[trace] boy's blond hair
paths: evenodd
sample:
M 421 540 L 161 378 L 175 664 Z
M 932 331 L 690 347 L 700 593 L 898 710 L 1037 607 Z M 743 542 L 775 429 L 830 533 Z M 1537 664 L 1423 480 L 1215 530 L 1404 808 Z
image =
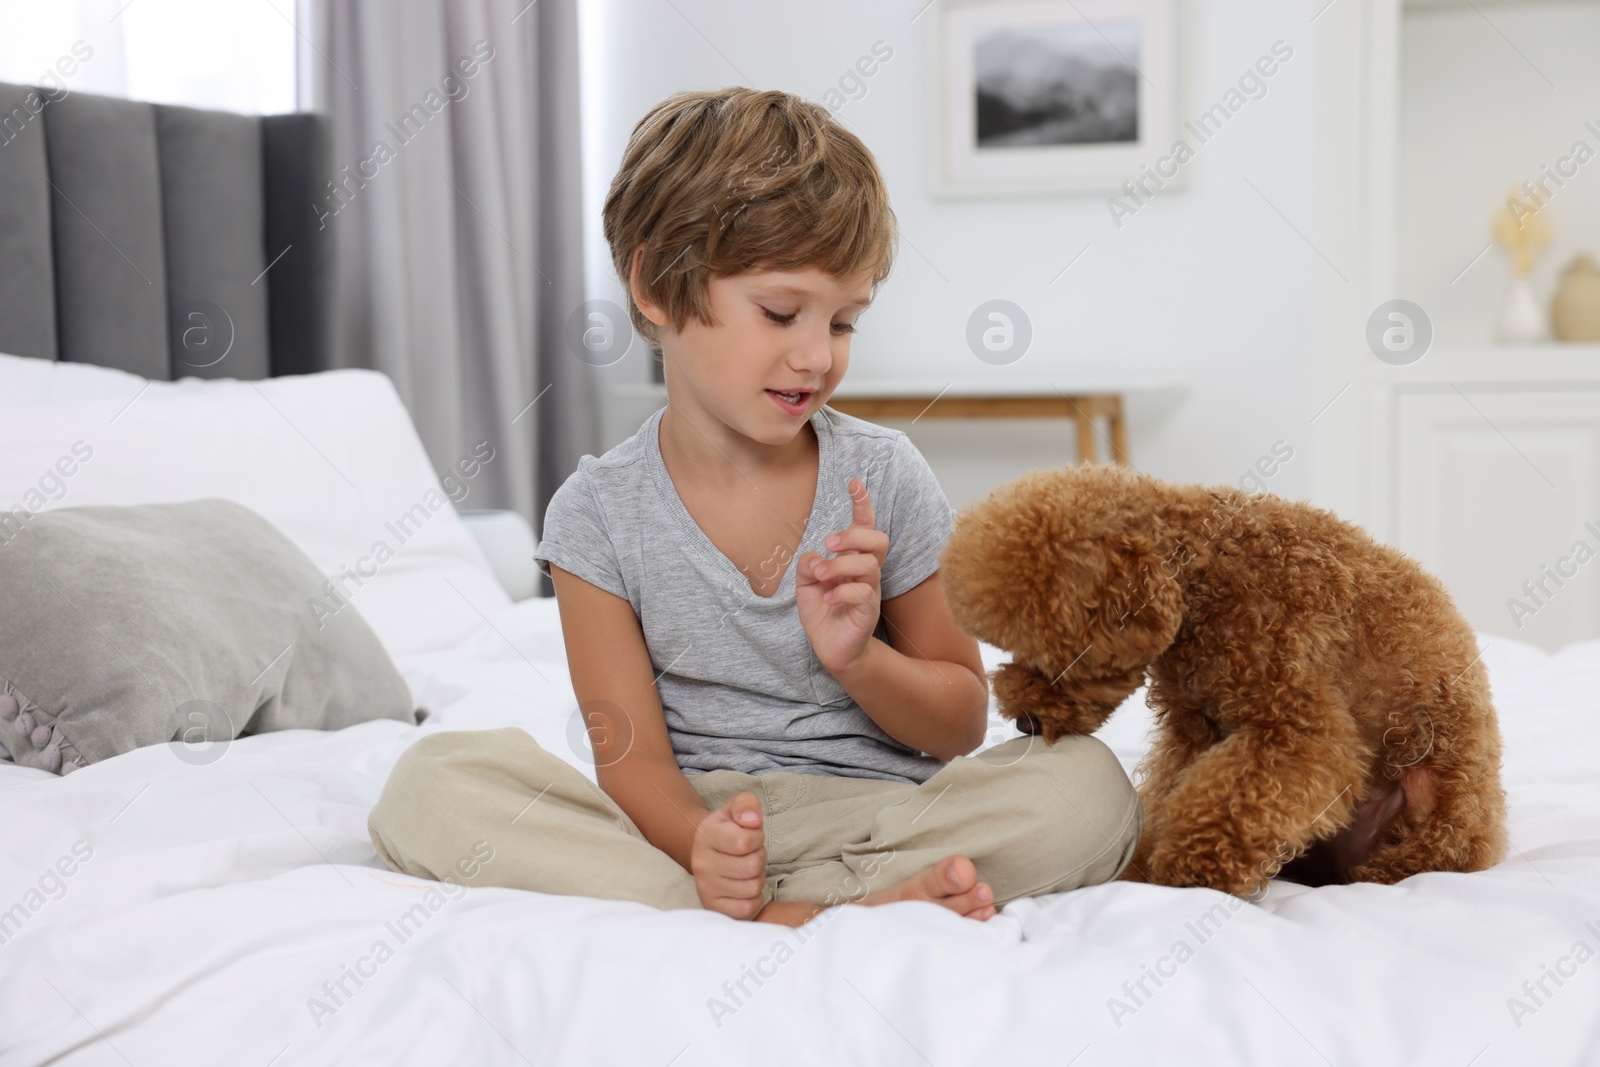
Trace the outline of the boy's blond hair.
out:
M 633 251 L 644 245 L 639 284 L 647 298 L 663 307 L 676 330 L 690 317 L 714 327 L 706 285 L 708 275 L 727 276 L 751 270 L 796 270 L 814 266 L 839 279 L 870 269 L 874 291 L 890 274 L 897 237 L 896 221 L 876 161 L 860 139 L 833 120 L 825 108 L 785 92 L 739 88 L 676 93 L 652 108 L 635 126 L 603 207 L 603 227 L 618 274 L 628 295 L 632 325 L 660 353 L 657 327 L 638 310 L 629 285 Z

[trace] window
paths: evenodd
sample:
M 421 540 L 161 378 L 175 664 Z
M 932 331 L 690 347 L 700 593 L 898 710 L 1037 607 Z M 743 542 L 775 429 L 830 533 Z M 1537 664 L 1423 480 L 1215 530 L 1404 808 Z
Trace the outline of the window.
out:
M 50 0 L 0 0 L 0 81 L 109 94 L 149 101 L 268 114 L 296 109 L 296 0 Z

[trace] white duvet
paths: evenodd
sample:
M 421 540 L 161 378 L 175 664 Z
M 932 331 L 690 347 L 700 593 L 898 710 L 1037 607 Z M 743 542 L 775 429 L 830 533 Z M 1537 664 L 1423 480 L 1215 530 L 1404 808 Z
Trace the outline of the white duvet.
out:
M 1570 646 L 1555 656 L 1505 640 L 1483 638 L 1504 736 L 1513 848 L 1507 861 L 1486 874 L 1424 874 L 1396 887 L 1360 885 L 1309 890 L 1279 882 L 1259 905 L 1212 892 L 1118 883 L 1013 903 L 985 924 L 922 903 L 832 909 L 798 931 L 701 912 L 658 912 L 645 905 L 433 884 L 390 872 L 376 859 L 365 817 L 400 752 L 428 731 L 518 725 L 592 776 L 570 723 L 573 702 L 553 599 L 517 604 L 455 650 L 403 658 L 401 668 L 433 715 L 422 728 L 382 720 L 336 733 L 293 731 L 236 740 L 207 765 L 181 761 L 167 745 L 139 750 L 65 777 L 0 765 L 0 1064 L 234 1065 L 349 1064 L 937 1064 L 1322 1064 L 1555 1065 L 1600 1063 L 1600 641 Z M 1102 734 L 1132 767 L 1148 720 L 1137 693 Z

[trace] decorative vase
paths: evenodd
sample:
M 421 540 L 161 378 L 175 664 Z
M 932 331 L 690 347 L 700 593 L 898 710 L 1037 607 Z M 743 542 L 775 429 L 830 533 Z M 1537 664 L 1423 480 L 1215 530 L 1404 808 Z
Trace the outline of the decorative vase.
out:
M 1513 280 L 1496 327 L 1496 339 L 1503 343 L 1520 344 L 1541 342 L 1548 338 L 1544 314 L 1525 275 L 1516 275 Z
M 1513 279 L 1495 329 L 1495 338 L 1502 343 L 1523 344 L 1548 340 L 1548 329 L 1545 315 L 1534 295 L 1527 278 L 1539 253 L 1550 240 L 1551 228 L 1542 213 L 1543 203 L 1536 200 L 1531 206 L 1522 200 L 1522 191 L 1513 186 L 1509 191 L 1504 207 L 1495 213 L 1492 229 L 1495 240 L 1505 248 L 1509 256 Z
M 1561 341 L 1600 341 L 1600 269 L 1589 256 L 1580 254 L 1573 259 L 1563 271 L 1551 305 L 1551 320 L 1554 336 Z

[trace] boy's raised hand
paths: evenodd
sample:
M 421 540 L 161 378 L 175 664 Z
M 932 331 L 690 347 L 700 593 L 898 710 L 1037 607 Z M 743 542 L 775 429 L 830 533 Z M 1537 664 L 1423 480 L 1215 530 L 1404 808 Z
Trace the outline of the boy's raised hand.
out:
M 765 880 L 766 851 L 764 845 L 763 813 L 758 799 L 753 792 L 741 792 L 701 821 L 691 847 L 690 864 L 698 895 L 704 907 L 741 920 L 754 918 L 761 907 Z
M 836 675 L 851 669 L 861 662 L 878 623 L 881 606 L 881 567 L 888 548 L 888 535 L 876 529 L 871 498 L 861 478 L 851 478 L 852 522 L 848 528 L 830 535 L 825 544 L 837 554 L 832 559 L 816 551 L 804 553 L 796 563 L 796 595 L 799 617 L 820 663 Z

